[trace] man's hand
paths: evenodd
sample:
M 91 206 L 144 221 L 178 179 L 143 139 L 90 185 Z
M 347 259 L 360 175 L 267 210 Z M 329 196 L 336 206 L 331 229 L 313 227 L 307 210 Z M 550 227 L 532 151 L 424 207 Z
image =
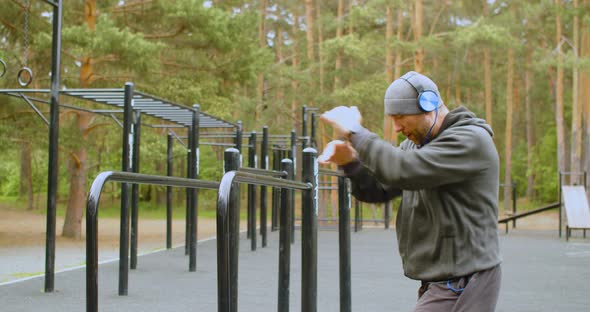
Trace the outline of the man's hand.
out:
M 349 107 L 343 106 L 339 106 L 328 111 L 322 114 L 320 117 L 321 120 L 331 125 L 340 137 L 348 137 L 353 130 L 360 128 L 362 117 L 357 107 L 355 106 Z
M 326 145 L 322 154 L 318 158 L 318 162 L 324 165 L 328 164 L 333 163 L 339 166 L 345 165 L 355 160 L 357 156 L 355 149 L 347 142 L 340 140 L 333 140 Z

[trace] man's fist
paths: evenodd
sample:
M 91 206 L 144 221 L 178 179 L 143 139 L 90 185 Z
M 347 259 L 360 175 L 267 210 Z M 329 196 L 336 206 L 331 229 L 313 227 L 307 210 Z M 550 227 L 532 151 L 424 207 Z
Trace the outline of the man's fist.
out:
M 318 162 L 321 164 L 328 164 L 333 163 L 339 166 L 345 165 L 351 162 L 356 159 L 357 155 L 355 149 L 347 142 L 340 140 L 333 140 L 326 145 L 322 154 L 318 158 Z

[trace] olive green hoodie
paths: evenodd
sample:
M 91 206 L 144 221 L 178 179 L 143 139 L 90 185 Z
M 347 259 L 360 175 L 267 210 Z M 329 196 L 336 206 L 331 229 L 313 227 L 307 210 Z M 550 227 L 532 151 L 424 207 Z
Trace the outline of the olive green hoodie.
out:
M 425 145 L 419 148 L 411 140 L 405 140 L 399 147 L 395 147 L 364 128 L 352 135 L 351 141 L 358 154 L 358 161 L 347 164 L 343 168 L 352 181 L 352 194 L 360 200 L 370 202 L 383 202 L 401 194 L 402 202 L 397 214 L 396 229 L 399 248 L 405 274 L 409 278 L 426 281 L 441 281 L 466 275 L 498 265 L 501 261 L 499 250 L 497 226 L 497 203 L 499 183 L 499 158 L 492 139 L 493 133 L 489 125 L 465 108 L 461 107 L 450 112 L 446 115 L 438 135 Z

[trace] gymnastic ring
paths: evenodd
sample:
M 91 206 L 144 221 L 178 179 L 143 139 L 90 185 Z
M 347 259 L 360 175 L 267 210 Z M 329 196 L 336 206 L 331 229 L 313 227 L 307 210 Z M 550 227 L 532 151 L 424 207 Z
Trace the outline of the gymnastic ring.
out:
M 27 67 L 24 67 L 20 70 L 19 71 L 17 77 L 18 78 L 18 82 L 20 86 L 25 87 L 29 85 L 32 82 L 33 78 L 33 73 L 31 69 Z M 24 75 L 22 74 L 26 72 L 29 75 L 27 80 L 26 78 L 26 80 L 21 77 Z
M 6 64 L 1 58 L 0 61 L 0 77 L 3 77 L 5 75 L 6 71 Z

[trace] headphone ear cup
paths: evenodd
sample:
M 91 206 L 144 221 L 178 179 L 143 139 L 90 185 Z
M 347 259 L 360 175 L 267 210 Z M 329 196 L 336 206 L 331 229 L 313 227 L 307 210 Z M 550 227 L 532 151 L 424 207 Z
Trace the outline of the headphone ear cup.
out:
M 438 109 L 439 104 L 439 100 L 438 95 L 433 91 L 427 90 L 423 92 L 419 96 L 418 100 L 421 111 L 428 112 Z

